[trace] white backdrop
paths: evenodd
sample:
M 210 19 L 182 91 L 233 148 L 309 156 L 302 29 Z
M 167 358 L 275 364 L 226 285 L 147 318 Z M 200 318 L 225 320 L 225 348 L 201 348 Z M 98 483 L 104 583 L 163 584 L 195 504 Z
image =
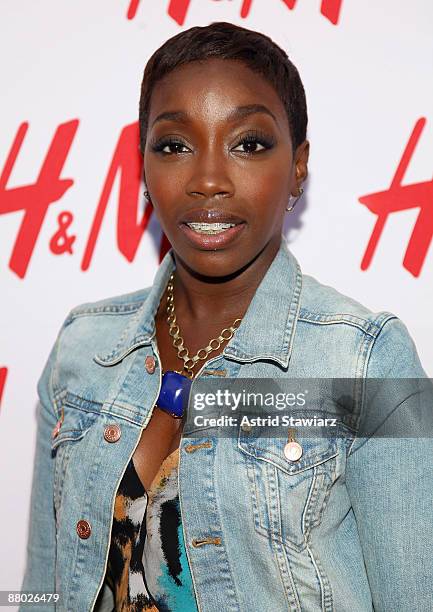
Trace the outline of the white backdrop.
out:
M 305 272 L 357 299 L 373 310 L 390 310 L 402 318 L 412 334 L 426 372 L 433 375 L 433 252 L 429 248 L 433 233 L 432 128 L 433 3 L 429 0 L 236 0 L 74 0 L 1 3 L 2 110 L 0 136 L 0 285 L 1 289 L 0 382 L 1 547 L 0 590 L 19 588 L 23 574 L 35 436 L 36 383 L 60 326 L 69 310 L 80 303 L 138 289 L 151 283 L 160 258 L 161 229 L 152 215 L 142 236 L 144 202 L 139 177 L 137 116 L 140 82 L 146 60 L 165 39 L 186 28 L 224 19 L 268 34 L 288 52 L 301 74 L 307 94 L 311 151 L 306 194 L 288 220 L 287 234 L 291 248 Z

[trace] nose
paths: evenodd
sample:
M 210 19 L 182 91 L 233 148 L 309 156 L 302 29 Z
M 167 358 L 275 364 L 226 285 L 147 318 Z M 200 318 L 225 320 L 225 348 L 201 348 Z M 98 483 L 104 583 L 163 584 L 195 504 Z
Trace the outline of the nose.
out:
M 187 183 L 186 188 L 187 194 L 196 197 L 210 198 L 217 195 L 225 197 L 230 197 L 234 192 L 234 186 L 229 174 L 227 166 L 227 159 L 223 153 L 220 154 L 214 150 L 207 150 L 196 154 L 192 173 Z

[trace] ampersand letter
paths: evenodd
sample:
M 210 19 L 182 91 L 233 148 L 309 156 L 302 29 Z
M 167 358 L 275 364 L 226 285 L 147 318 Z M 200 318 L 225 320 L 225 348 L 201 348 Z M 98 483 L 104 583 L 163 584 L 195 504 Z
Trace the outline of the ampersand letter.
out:
M 58 231 L 53 236 L 50 241 L 49 246 L 52 253 L 58 255 L 67 252 L 73 254 L 72 245 L 77 237 L 73 235 L 69 236 L 66 231 L 73 221 L 73 217 L 72 213 L 65 211 L 58 215 L 57 222 L 58 220 L 59 227 Z

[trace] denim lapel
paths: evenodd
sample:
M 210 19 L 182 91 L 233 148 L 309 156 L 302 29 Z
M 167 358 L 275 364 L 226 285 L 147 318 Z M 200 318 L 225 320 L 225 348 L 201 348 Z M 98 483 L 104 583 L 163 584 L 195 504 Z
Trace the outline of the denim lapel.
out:
M 256 291 L 238 329 L 225 348 L 223 355 L 241 362 L 250 362 L 263 359 L 269 359 L 275 361 L 285 367 L 288 366 L 300 304 L 300 297 L 302 286 L 302 273 L 298 262 L 289 249 L 283 235 L 282 240 L 278 251 Z

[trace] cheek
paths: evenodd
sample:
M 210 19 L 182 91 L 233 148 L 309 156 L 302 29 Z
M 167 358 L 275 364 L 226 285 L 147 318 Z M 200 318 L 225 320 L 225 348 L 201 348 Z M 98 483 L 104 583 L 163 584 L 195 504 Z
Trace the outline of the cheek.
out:
M 147 184 L 151 189 L 153 194 L 159 194 L 166 191 L 172 191 L 176 185 L 181 185 L 186 171 L 183 164 L 176 160 L 169 161 L 150 151 L 145 151 L 143 166 Z
M 153 164 L 146 173 L 147 185 L 151 194 L 154 206 L 159 209 L 159 214 L 164 217 L 165 211 L 173 211 L 173 203 L 182 202 L 182 196 L 184 196 L 184 184 L 182 176 L 177 169 L 175 170 L 169 167 L 169 164 L 165 166 L 157 164 Z
M 238 184 L 238 195 L 241 195 L 243 200 L 250 202 L 256 211 L 259 223 L 264 223 L 267 219 L 271 223 L 284 214 L 284 210 L 288 199 L 290 179 L 290 169 L 288 164 L 276 164 L 263 164 L 254 171 L 248 172 Z

